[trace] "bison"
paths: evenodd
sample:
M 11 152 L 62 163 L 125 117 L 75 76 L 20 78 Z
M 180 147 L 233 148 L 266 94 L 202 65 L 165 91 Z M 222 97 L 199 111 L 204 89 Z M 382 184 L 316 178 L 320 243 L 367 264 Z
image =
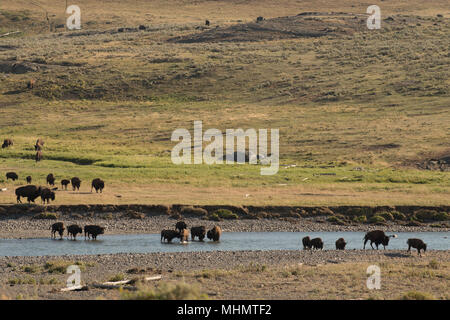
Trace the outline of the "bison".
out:
M 32 177 L 31 176 L 27 176 L 26 179 L 27 184 L 31 184 L 32 180 Z
M 13 141 L 12 140 L 8 138 L 9 139 L 4 139 L 4 141 L 2 145 L 2 148 L 8 148 L 8 147 L 13 145 Z
M 378 248 L 381 243 L 382 244 L 384 248 L 389 244 L 390 237 L 396 237 L 396 235 L 388 236 L 386 236 L 384 232 L 380 230 L 376 230 L 366 233 L 366 234 L 363 240 L 364 240 L 364 244 L 363 249 L 365 249 L 365 246 L 368 240 L 369 241 L 371 246 L 373 250 L 374 249 L 372 244 L 375 243 L 378 251 Z
M 312 245 L 311 244 L 311 240 L 309 236 L 307 236 L 302 239 L 303 248 L 304 250 L 311 249 Z
M 183 229 L 179 232 L 180 238 L 180 242 L 187 242 L 189 237 L 189 231 L 187 229 Z
M 206 227 L 204 226 L 197 226 L 191 228 L 191 237 L 194 242 L 196 236 L 197 238 L 198 236 L 199 241 L 203 241 L 206 235 Z
M 35 157 L 35 161 L 38 162 L 42 160 L 43 158 L 43 156 L 42 151 L 38 150 L 36 153 Z
M 44 145 L 44 143 L 43 139 L 39 138 L 40 139 L 37 139 L 36 143 L 34 147 L 35 147 L 35 151 L 41 151 Z
M 97 194 L 100 189 L 100 193 L 102 193 L 102 191 L 104 188 L 104 181 L 99 178 L 97 178 L 93 180 L 92 179 L 91 190 L 92 193 L 92 189 L 95 188 Z
M 14 181 L 18 179 L 18 175 L 14 172 L 10 172 L 6 173 L 6 177 L 8 179 L 6 180 L 11 179 Z
M 71 179 L 71 183 L 72 185 L 73 191 L 78 190 L 78 192 L 81 184 L 81 180 L 78 177 L 74 177 Z
M 206 26 L 210 26 L 210 21 L 209 20 L 205 20 L 205 24 Z
M 312 249 L 318 249 L 316 250 L 321 249 L 322 251 L 324 243 L 323 242 L 321 238 L 313 238 L 315 239 L 311 239 L 311 245 Z
M 258 16 L 260 17 L 257 17 L 256 22 L 258 23 L 264 20 L 265 20 L 262 16 Z
M 64 224 L 63 222 L 56 222 L 58 223 L 54 223 L 51 227 L 51 236 L 52 238 L 56 238 L 56 232 L 58 232 L 60 236 L 60 239 L 62 239 L 63 235 L 65 229 Z
M 78 233 L 82 234 L 83 231 L 81 227 L 75 224 L 67 227 L 67 232 L 71 239 L 76 240 L 76 237 Z
M 219 241 L 222 231 L 220 227 L 218 226 L 214 226 L 212 229 L 207 232 L 207 238 L 214 241 Z
M 180 232 L 179 232 L 175 230 L 167 230 L 167 229 L 161 231 L 161 241 L 162 243 L 165 239 L 169 243 L 175 238 L 180 238 Z
M 30 79 L 27 83 L 27 88 L 29 89 L 33 89 L 35 84 L 35 80 L 34 79 Z
M 91 235 L 93 240 L 96 240 L 98 235 L 100 234 L 104 234 L 104 227 L 101 227 L 97 225 L 88 225 L 84 227 L 84 235 L 86 240 L 86 234 L 88 237 L 88 239 L 91 239 Z
M 67 187 L 70 182 L 69 180 L 65 179 L 61 180 L 61 182 L 62 189 L 65 188 L 63 189 L 67 190 Z
M 406 251 L 410 252 L 411 251 L 411 247 L 417 249 L 418 251 L 418 255 L 421 256 L 421 252 L 419 251 L 423 250 L 425 253 L 428 245 L 425 243 L 420 239 L 415 238 L 411 238 L 407 240 L 408 250 Z
M 336 250 L 345 250 L 345 247 L 347 243 L 345 242 L 344 238 L 340 238 L 335 242 L 336 248 Z
M 47 184 L 52 185 L 54 186 L 55 178 L 53 174 L 51 173 L 49 174 L 48 174 L 46 179 L 47 183 Z
M 180 233 L 183 229 L 187 229 L 187 226 L 185 222 L 183 221 L 178 221 L 175 226 L 175 229 L 179 231 Z
M 54 201 L 55 199 L 55 192 L 51 190 L 50 189 L 45 187 L 41 189 L 41 194 L 40 194 L 43 205 L 44 204 L 47 202 L 48 205 L 50 200 Z
M 42 188 L 35 185 L 26 185 L 28 186 L 23 186 L 16 189 L 15 193 L 17 197 L 17 203 L 22 203 L 20 199 L 22 197 L 26 197 L 29 203 L 32 202 L 41 195 L 41 192 Z

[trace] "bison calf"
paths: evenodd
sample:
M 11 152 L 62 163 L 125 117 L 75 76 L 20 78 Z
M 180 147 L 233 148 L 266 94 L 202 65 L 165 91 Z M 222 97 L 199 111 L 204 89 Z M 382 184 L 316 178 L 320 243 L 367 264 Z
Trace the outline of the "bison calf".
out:
M 191 237 L 194 242 L 196 236 L 197 238 L 198 236 L 199 241 L 203 241 L 206 235 L 206 227 L 204 226 L 197 226 L 191 228 Z
M 180 240 L 180 242 L 187 242 L 189 237 L 189 231 L 186 229 L 184 229 L 179 232 Z
M 423 250 L 425 253 L 428 245 L 425 243 L 420 239 L 415 238 L 411 238 L 407 240 L 408 250 L 406 251 L 410 252 L 411 251 L 411 247 L 417 249 L 419 257 L 420 255 L 421 257 L 421 252 L 419 251 Z
M 47 184 L 52 185 L 54 186 L 55 178 L 53 174 L 51 173 L 49 174 L 48 175 L 46 179 L 47 183 Z
M 83 231 L 81 227 L 75 224 L 73 225 L 68 226 L 67 231 L 68 235 L 71 239 L 76 240 L 76 237 L 79 232 L 81 235 Z
M 41 194 L 40 194 L 43 205 L 44 204 L 47 202 L 48 205 L 50 200 L 54 201 L 55 199 L 55 192 L 51 190 L 48 188 L 42 188 L 41 190 Z
M 56 222 L 58 223 L 54 223 L 51 228 L 51 236 L 52 238 L 56 238 L 56 232 L 58 232 L 60 236 L 60 239 L 62 239 L 63 235 L 65 229 L 64 224 L 63 222 Z
M 18 179 L 18 175 L 14 172 L 10 172 L 6 173 L 6 177 L 8 179 L 6 180 L 11 179 L 14 181 Z

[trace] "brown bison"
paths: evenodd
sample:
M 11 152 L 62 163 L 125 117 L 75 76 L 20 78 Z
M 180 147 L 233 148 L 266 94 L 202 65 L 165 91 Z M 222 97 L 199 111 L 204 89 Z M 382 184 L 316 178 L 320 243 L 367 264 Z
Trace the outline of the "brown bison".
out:
M 81 227 L 75 224 L 67 227 L 67 231 L 68 235 L 71 239 L 76 240 L 76 237 L 78 233 L 82 234 L 83 231 Z
M 43 158 L 43 156 L 42 151 L 38 150 L 36 153 L 35 157 L 35 161 L 38 162 L 42 160 Z
M 32 181 L 32 177 L 31 176 L 27 176 L 26 179 L 27 184 L 30 184 Z
M 47 183 L 47 184 L 52 185 L 54 186 L 55 178 L 53 174 L 51 173 L 49 174 L 48 175 L 46 179 Z
M 70 182 L 70 181 L 66 179 L 62 179 L 64 180 L 61 180 L 61 184 L 62 188 L 63 189 L 67 190 L 67 187 Z
M 6 180 L 11 179 L 14 181 L 18 179 L 18 175 L 14 172 L 10 172 L 6 173 L 6 177 L 8 179 Z
M 87 234 L 89 240 L 90 239 L 96 240 L 97 236 L 100 234 L 104 234 L 104 227 L 101 227 L 97 225 L 88 225 L 84 227 L 84 235 L 86 240 L 86 236 Z
M 219 241 L 222 231 L 220 227 L 218 226 L 214 226 L 212 229 L 207 232 L 207 238 L 214 241 Z
M 58 232 L 60 236 L 60 239 L 62 239 L 63 235 L 65 229 L 64 224 L 63 222 L 56 222 L 58 223 L 54 223 L 51 227 L 51 236 L 52 238 L 56 238 L 56 232 Z
M 44 145 L 44 143 L 43 139 L 39 138 L 40 139 L 37 139 L 36 143 L 34 147 L 35 147 L 35 151 L 41 151 Z
M 199 241 L 203 241 L 206 235 L 206 227 L 204 226 L 197 226 L 191 228 L 191 237 L 194 242 L 196 236 L 197 238 L 198 236 Z
M 313 249 L 317 249 L 318 251 L 318 249 L 322 250 L 323 248 L 324 243 L 323 242 L 321 238 L 313 238 L 315 239 L 311 239 L 311 248 Z
M 78 177 L 74 177 L 71 179 L 71 183 L 72 185 L 73 191 L 78 190 L 78 192 L 81 184 L 81 180 Z
M 307 236 L 303 238 L 302 239 L 303 248 L 304 250 L 311 249 L 311 240 L 309 236 Z
M 366 233 L 366 234 L 363 240 L 364 240 L 364 244 L 363 249 L 365 249 L 365 246 L 368 240 L 369 241 L 371 246 L 373 250 L 374 249 L 372 244 L 375 243 L 377 250 L 378 250 L 379 245 L 382 244 L 384 248 L 389 244 L 390 237 L 396 237 L 396 235 L 390 236 L 386 236 L 384 232 L 380 230 L 376 230 Z
M 102 193 L 102 191 L 104 188 L 104 181 L 99 178 L 97 178 L 93 180 L 92 179 L 91 190 L 92 193 L 92 189 L 95 188 L 97 194 L 100 189 L 100 193 Z
M 27 83 L 27 88 L 29 89 L 33 89 L 35 84 L 35 80 L 34 79 L 30 79 Z
M 4 141 L 2 145 L 2 148 L 8 148 L 8 147 L 13 145 L 13 141 L 10 139 L 4 139 Z
M 51 199 L 53 202 L 55 199 L 55 192 L 49 189 L 50 188 L 43 187 L 45 188 L 41 188 L 41 194 L 40 194 L 43 205 L 44 204 L 47 202 L 48 205 Z
M 420 239 L 415 238 L 411 238 L 407 240 L 408 250 L 406 251 L 410 252 L 411 251 L 411 247 L 417 249 L 418 251 L 418 255 L 421 256 L 421 252 L 419 251 L 423 250 L 425 253 L 428 245 L 425 243 Z
M 189 231 L 187 229 L 183 229 L 179 232 L 180 238 L 180 242 L 187 242 L 189 237 Z
M 345 250 L 345 247 L 347 243 L 345 242 L 344 238 L 340 238 L 335 242 L 336 248 L 336 250 Z
M 32 202 L 41 195 L 41 192 L 42 188 L 35 185 L 26 185 L 28 186 L 23 186 L 16 189 L 15 193 L 17 197 L 17 203 L 22 203 L 20 199 L 22 197 L 26 197 L 29 203 Z
M 179 232 L 175 230 L 167 230 L 167 229 L 161 231 L 161 242 L 164 242 L 164 240 L 167 240 L 168 243 L 172 243 L 170 242 L 175 238 L 180 238 L 180 232 Z
M 175 226 L 175 229 L 179 231 L 180 233 L 183 229 L 187 229 L 187 226 L 185 222 L 183 221 L 178 221 Z

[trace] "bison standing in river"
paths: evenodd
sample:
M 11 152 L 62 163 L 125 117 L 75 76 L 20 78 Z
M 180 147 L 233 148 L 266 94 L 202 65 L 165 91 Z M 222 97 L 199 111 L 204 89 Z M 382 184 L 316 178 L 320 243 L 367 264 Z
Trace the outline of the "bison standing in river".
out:
M 162 241 L 167 240 L 168 243 L 172 243 L 170 242 L 175 238 L 180 238 L 180 234 L 178 231 L 174 230 L 167 230 L 167 229 L 161 231 L 161 242 L 164 242 Z
M 104 234 L 104 227 L 101 227 L 97 225 L 88 225 L 84 227 L 84 235 L 86 240 L 86 236 L 87 234 L 89 240 L 90 239 L 96 240 L 97 236 L 101 234 Z
M 100 193 L 102 193 L 102 191 L 104 188 L 104 181 L 99 178 L 97 178 L 93 180 L 92 179 L 91 190 L 92 193 L 92 189 L 95 188 L 97 194 L 100 189 Z
M 206 235 L 206 227 L 204 226 L 197 226 L 191 228 L 191 236 L 192 240 L 195 240 L 195 237 L 198 237 L 199 241 L 203 241 Z
M 311 245 L 312 249 L 322 250 L 323 248 L 324 243 L 323 242 L 321 238 L 313 238 L 315 239 L 311 239 Z
M 187 242 L 189 237 L 189 231 L 187 229 L 183 229 L 179 232 L 180 238 L 180 242 Z
M 35 185 L 26 185 L 28 186 L 23 186 L 16 189 L 15 193 L 17 197 L 17 203 L 22 203 L 21 201 L 21 197 L 26 197 L 28 202 L 34 202 L 36 198 L 38 198 L 41 194 L 41 192 L 42 188 Z
M 372 244 L 375 243 L 377 250 L 378 250 L 379 245 L 382 244 L 384 248 L 389 244 L 390 237 L 396 237 L 396 235 L 388 236 L 386 236 L 384 232 L 380 230 L 375 230 L 367 233 L 366 234 L 364 238 L 364 244 L 363 249 L 365 249 L 365 244 L 366 246 L 367 241 L 370 241 L 370 246 L 374 249 Z
M 411 238 L 407 240 L 408 250 L 406 251 L 410 252 L 411 251 L 411 247 L 417 249 L 419 257 L 420 255 L 421 257 L 421 252 L 419 251 L 423 250 L 425 253 L 428 245 L 425 243 L 420 239 L 415 238 Z
M 79 232 L 81 235 L 83 231 L 81 227 L 75 224 L 73 225 L 68 226 L 67 231 L 68 235 L 71 239 L 76 240 L 76 237 Z
M 335 242 L 336 250 L 345 250 L 345 247 L 347 243 L 345 242 L 344 238 L 340 238 Z
M 178 221 L 175 226 L 175 229 L 179 231 L 180 233 L 183 229 L 187 229 L 187 224 L 183 221 Z
M 304 250 L 311 249 L 311 240 L 309 236 L 307 236 L 302 239 L 303 248 Z
M 220 240 L 220 238 L 222 231 L 220 227 L 218 226 L 214 226 L 212 229 L 207 232 L 207 238 L 216 242 Z
M 60 239 L 62 239 L 63 235 L 65 229 L 64 224 L 63 222 L 56 222 L 58 223 L 54 223 L 51 228 L 51 236 L 52 238 L 56 238 L 56 232 L 58 232 L 60 236 Z

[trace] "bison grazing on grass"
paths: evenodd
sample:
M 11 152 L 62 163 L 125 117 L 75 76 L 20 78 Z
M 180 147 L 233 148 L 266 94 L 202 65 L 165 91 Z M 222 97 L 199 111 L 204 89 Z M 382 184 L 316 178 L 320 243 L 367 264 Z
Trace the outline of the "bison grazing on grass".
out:
M 411 247 L 417 249 L 418 251 L 418 255 L 421 256 L 421 252 L 419 251 L 423 250 L 425 253 L 428 245 L 425 243 L 420 239 L 415 238 L 411 238 L 407 240 L 408 250 L 406 251 L 410 252 L 411 251 Z
M 37 139 L 36 143 L 34 147 L 35 147 L 35 151 L 41 151 L 44 145 L 44 141 L 43 140 L 39 138 L 40 139 Z
M 71 179 L 71 183 L 72 185 L 73 191 L 78 190 L 78 192 L 81 184 L 81 180 L 78 177 L 74 177 Z
M 27 184 L 30 184 L 32 181 L 32 177 L 31 176 L 27 176 L 26 179 Z
M 369 241 L 371 246 L 373 250 L 374 249 L 372 244 L 375 243 L 378 251 L 378 248 L 381 243 L 382 244 L 384 248 L 389 244 L 389 241 L 390 237 L 396 237 L 396 235 L 390 236 L 386 236 L 384 232 L 380 230 L 376 230 L 366 233 L 366 234 L 364 238 L 364 244 L 363 249 L 365 249 L 365 246 L 368 240 Z
M 67 190 L 67 187 L 70 182 L 70 181 L 66 179 L 62 179 L 64 180 L 61 180 L 61 184 L 62 188 L 63 189 Z
M 58 232 L 60 236 L 60 239 L 62 239 L 63 235 L 65 229 L 64 224 L 63 222 L 56 222 L 58 223 L 54 223 L 51 228 L 51 236 L 52 238 L 56 238 L 56 232 Z
M 104 227 L 101 227 L 97 225 L 88 225 L 84 227 L 84 235 L 86 240 L 86 236 L 87 234 L 89 240 L 90 239 L 96 240 L 97 236 L 100 234 L 104 234 Z
M 54 201 L 55 199 L 55 192 L 51 190 L 48 188 L 42 188 L 41 190 L 41 194 L 40 194 L 43 205 L 44 204 L 47 202 L 48 205 L 50 200 Z
M 161 231 L 161 242 L 164 242 L 162 241 L 167 240 L 168 243 L 172 243 L 170 242 L 175 238 L 180 238 L 180 232 L 179 232 L 175 230 L 167 230 L 167 229 Z
M 82 234 L 83 231 L 81 227 L 75 224 L 73 225 L 69 225 L 67 229 L 68 235 L 71 239 L 76 240 L 76 237 L 78 233 Z
M 8 148 L 8 147 L 13 145 L 13 141 L 10 139 L 5 139 L 2 145 L 2 148 Z
M 302 239 L 303 248 L 304 250 L 311 249 L 312 245 L 311 247 L 311 240 L 309 236 L 307 236 Z
M 6 180 L 11 179 L 14 181 L 18 179 L 18 175 L 14 172 L 10 172 L 6 173 L 6 177 L 8 179 Z
M 197 226 L 191 228 L 191 237 L 194 242 L 196 236 L 197 238 L 198 236 L 199 241 L 203 241 L 206 235 L 206 227 L 204 226 Z
M 336 248 L 336 250 L 345 250 L 346 243 L 344 239 L 345 238 L 340 238 L 335 242 Z
M 29 186 L 24 186 L 20 187 L 15 190 L 15 193 L 17 197 L 17 203 L 22 203 L 20 199 L 22 197 L 26 197 L 29 203 L 32 202 L 41 195 L 41 192 L 42 188 L 34 185 L 27 185 Z
M 43 156 L 42 151 L 38 150 L 40 151 L 37 151 L 35 157 L 35 161 L 38 162 L 42 160 L 43 158 Z
M 175 229 L 179 231 L 180 233 L 183 229 L 187 229 L 187 226 L 185 222 L 183 221 L 178 221 L 175 226 Z
M 92 189 L 95 188 L 97 194 L 100 189 L 100 193 L 102 193 L 102 191 L 104 188 L 104 181 L 99 178 L 97 178 L 93 180 L 92 179 L 91 190 L 92 193 Z
M 214 226 L 212 229 L 207 232 L 207 238 L 214 241 L 219 241 L 222 231 L 220 227 L 218 226 Z
M 52 185 L 54 186 L 55 178 L 53 174 L 51 173 L 49 174 L 48 175 L 46 179 L 47 183 L 47 184 Z

